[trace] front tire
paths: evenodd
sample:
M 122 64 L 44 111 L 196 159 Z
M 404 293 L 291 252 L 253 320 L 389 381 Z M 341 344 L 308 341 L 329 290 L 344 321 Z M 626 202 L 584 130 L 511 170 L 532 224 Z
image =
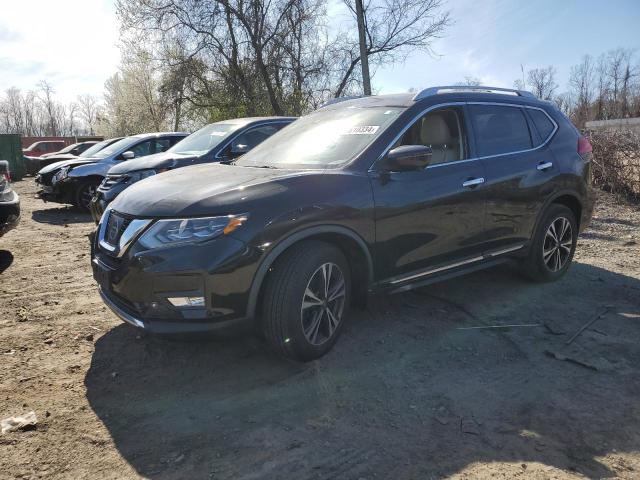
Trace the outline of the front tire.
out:
M 279 354 L 296 360 L 308 361 L 321 357 L 333 347 L 342 329 L 350 299 L 350 269 L 347 261 L 339 249 L 328 243 L 313 240 L 304 242 L 294 246 L 276 261 L 268 278 L 263 296 L 261 326 L 266 339 Z
M 564 275 L 569 268 L 573 258 L 577 241 L 578 231 L 577 221 L 573 212 L 566 205 L 552 204 L 544 214 L 532 240 L 528 255 L 523 263 L 523 273 L 532 280 L 542 282 L 555 281 Z
M 86 181 L 81 183 L 78 187 L 76 191 L 75 202 L 74 204 L 76 207 L 84 212 L 88 212 L 90 203 L 98 188 L 101 182 L 95 181 Z

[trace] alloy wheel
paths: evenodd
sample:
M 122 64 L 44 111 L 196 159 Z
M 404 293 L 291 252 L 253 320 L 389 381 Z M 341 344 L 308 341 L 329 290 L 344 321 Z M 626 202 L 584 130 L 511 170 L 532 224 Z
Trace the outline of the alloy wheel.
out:
M 573 234 L 570 221 L 564 217 L 557 217 L 550 225 L 545 235 L 543 249 L 543 260 L 547 268 L 552 272 L 556 272 L 564 268 L 570 256 L 573 240 Z
M 340 268 L 335 263 L 325 263 L 314 272 L 309 281 L 302 299 L 301 318 L 303 332 L 308 342 L 313 345 L 321 345 L 332 338 L 342 319 L 345 304 L 346 292 L 346 284 L 344 276 Z

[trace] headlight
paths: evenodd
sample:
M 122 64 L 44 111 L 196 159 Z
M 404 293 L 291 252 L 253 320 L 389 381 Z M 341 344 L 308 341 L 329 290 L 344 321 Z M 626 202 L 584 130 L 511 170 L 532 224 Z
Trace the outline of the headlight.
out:
M 247 219 L 247 215 L 230 215 L 226 216 L 196 218 L 159 220 L 144 232 L 138 241 L 142 246 L 149 249 L 185 243 L 196 243 L 212 239 L 222 235 L 230 234 L 244 223 Z
M 68 173 L 70 168 L 69 166 L 61 168 L 58 172 L 56 172 L 52 178 L 52 182 L 55 183 L 60 181 L 68 177 Z
M 148 170 L 143 170 L 129 174 L 129 183 L 134 183 L 139 181 L 150 176 L 152 176 L 158 173 L 156 170 L 152 169 L 146 169 Z

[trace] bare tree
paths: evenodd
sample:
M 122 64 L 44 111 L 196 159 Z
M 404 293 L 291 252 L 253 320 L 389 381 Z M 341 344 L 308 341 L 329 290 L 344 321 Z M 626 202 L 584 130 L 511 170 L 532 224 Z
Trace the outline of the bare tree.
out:
M 79 114 L 86 126 L 90 135 L 94 135 L 94 129 L 99 108 L 98 99 L 93 95 L 86 94 L 77 96 L 77 105 Z
M 52 136 L 58 136 L 58 126 L 56 122 L 57 118 L 57 106 L 54 99 L 55 90 L 51 84 L 45 80 L 41 80 L 38 84 L 40 95 L 40 101 L 41 101 L 47 117 L 48 126 L 47 133 Z
M 443 10 L 443 0 L 369 0 L 363 6 L 367 58 L 373 66 L 384 64 L 388 65 L 404 61 L 409 53 L 420 50 L 432 53 L 432 43 L 440 37 L 451 22 L 449 13 Z M 349 46 L 348 50 L 350 59 L 334 92 L 335 97 L 341 96 L 354 74 L 354 70 L 360 63 L 359 42 L 346 31 L 341 34 Z M 356 4 L 351 0 L 342 0 L 356 19 L 357 19 Z
M 571 68 L 569 82 L 572 93 L 576 103 L 575 108 L 575 121 L 581 128 L 590 117 L 590 109 L 593 98 L 594 68 L 592 56 L 585 55 L 579 65 L 576 65 Z
M 553 99 L 556 90 L 558 86 L 555 80 L 556 69 L 549 65 L 547 68 L 537 68 L 528 71 L 527 75 L 528 85 L 531 90 L 537 97 L 545 100 L 549 100 Z
M 553 100 L 558 86 L 555 80 L 556 70 L 552 65 L 545 68 L 538 68 L 527 71 L 527 82 L 524 81 L 524 68 L 523 71 L 523 78 L 514 80 L 514 88 L 521 90 L 529 90 L 539 98 L 546 100 Z

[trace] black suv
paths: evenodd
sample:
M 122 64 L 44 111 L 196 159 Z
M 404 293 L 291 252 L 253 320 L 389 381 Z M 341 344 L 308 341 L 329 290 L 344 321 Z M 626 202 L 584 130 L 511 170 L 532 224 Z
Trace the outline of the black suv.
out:
M 231 119 L 210 124 L 197 131 L 164 152 L 125 162 L 121 162 L 110 168 L 105 178 L 99 187 L 90 205 L 90 209 L 95 222 L 98 223 L 105 208 L 112 201 L 125 189 L 143 178 L 174 169 L 195 164 L 217 162 L 228 162 L 242 155 L 296 119 L 293 117 L 252 117 L 254 118 Z
M 589 223 L 595 201 L 591 183 L 591 145 L 556 107 L 526 92 L 486 87 L 436 87 L 414 94 L 377 96 L 333 102 L 291 124 L 230 165 L 191 166 L 141 181 L 118 197 L 105 212 L 93 245 L 92 267 L 104 301 L 124 321 L 153 332 L 199 332 L 255 322 L 275 349 L 292 358 L 309 360 L 325 354 L 337 340 L 350 305 L 362 305 L 370 292 L 397 292 L 516 258 L 527 275 L 539 281 L 555 281 L 569 269 L 579 232 Z

